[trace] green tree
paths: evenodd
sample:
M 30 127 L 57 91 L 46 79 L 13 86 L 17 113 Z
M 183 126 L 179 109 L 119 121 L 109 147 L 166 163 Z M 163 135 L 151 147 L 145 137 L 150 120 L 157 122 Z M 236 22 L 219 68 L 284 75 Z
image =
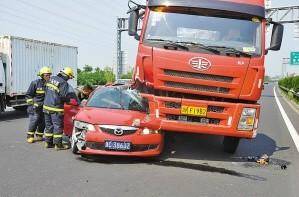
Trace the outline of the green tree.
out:
M 93 72 L 92 66 L 86 65 L 81 72 L 78 72 L 78 85 L 105 85 L 106 83 L 110 83 L 115 81 L 115 76 L 113 73 L 112 69 L 108 67 L 106 67 L 102 70 L 99 68 L 95 68 Z
M 111 83 L 115 81 L 115 76 L 111 68 L 109 67 L 105 67 L 104 70 L 104 78 L 106 83 L 104 84 L 108 83 Z
M 124 74 L 121 75 L 121 79 L 132 79 L 133 71 L 129 71 L 128 73 Z
M 86 64 L 83 68 L 84 71 L 87 72 L 92 72 L 93 71 L 93 67 L 89 65 Z

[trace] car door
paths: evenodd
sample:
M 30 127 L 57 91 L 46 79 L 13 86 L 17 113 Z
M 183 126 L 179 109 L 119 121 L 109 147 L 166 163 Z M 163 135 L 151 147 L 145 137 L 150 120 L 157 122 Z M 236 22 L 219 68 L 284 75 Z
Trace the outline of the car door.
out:
M 64 104 L 64 135 L 69 136 L 69 138 L 72 134 L 73 126 L 73 117 L 77 114 L 81 107 L 79 104 L 80 104 L 80 102 L 77 96 L 75 89 L 70 85 L 69 86 L 67 96 L 70 100 L 70 102 Z
M 73 117 L 77 114 L 81 107 L 80 106 L 76 106 L 69 104 L 65 104 L 64 107 L 64 133 L 65 135 L 70 137 L 72 135 L 73 125 Z

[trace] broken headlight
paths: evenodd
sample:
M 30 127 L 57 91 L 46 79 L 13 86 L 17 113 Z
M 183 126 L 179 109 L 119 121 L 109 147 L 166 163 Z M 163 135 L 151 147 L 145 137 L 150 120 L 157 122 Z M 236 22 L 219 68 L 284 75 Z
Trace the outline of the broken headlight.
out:
M 95 126 L 91 124 L 79 121 L 76 121 L 75 119 L 74 123 L 74 127 L 79 129 L 81 130 L 92 131 L 96 131 Z

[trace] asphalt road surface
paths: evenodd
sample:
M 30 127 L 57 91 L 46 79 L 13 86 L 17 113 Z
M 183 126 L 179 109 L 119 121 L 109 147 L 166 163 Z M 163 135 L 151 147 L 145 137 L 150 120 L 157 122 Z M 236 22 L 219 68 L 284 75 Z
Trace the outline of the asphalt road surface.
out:
M 173 197 L 180 196 L 239 196 L 243 197 L 256 196 L 269 196 L 273 197 L 290 196 L 299 196 L 299 154 L 278 108 L 273 93 L 273 86 L 270 84 L 265 87 L 261 101 L 262 111 L 258 137 L 253 140 L 242 140 L 237 152 L 233 155 L 223 153 L 221 147 L 222 137 L 173 133 L 166 136 L 166 149 L 159 160 L 145 160 L 134 158 L 100 157 L 92 159 L 83 159 L 77 155 L 73 155 L 69 150 L 57 152 L 51 149 L 44 149 L 41 143 L 29 144 L 25 143 L 25 134 L 28 119 L 23 112 L 10 111 L 0 115 L 0 145 L 1 149 L 0 158 L 0 197 L 20 196 L 24 197 L 43 196 L 102 196 L 122 197 L 157 196 L 169 196 Z M 299 131 L 299 117 L 281 97 L 278 97 L 295 128 Z M 267 153 L 270 157 L 270 164 L 266 166 L 261 166 L 253 162 L 247 161 L 247 156 L 256 156 Z M 286 165 L 287 169 L 281 169 L 281 165 Z

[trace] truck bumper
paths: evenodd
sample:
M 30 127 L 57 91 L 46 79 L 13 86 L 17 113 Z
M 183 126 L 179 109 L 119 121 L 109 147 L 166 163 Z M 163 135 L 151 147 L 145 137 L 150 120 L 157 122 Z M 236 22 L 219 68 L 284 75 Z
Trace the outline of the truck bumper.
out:
M 256 136 L 256 132 L 258 125 L 260 110 L 260 104 L 254 104 L 234 103 L 213 101 L 201 100 L 184 99 L 167 97 L 155 97 L 156 105 L 156 110 L 157 108 L 156 114 L 161 120 L 161 130 L 169 131 L 206 134 L 237 137 L 244 138 L 253 138 Z M 256 109 L 256 115 L 254 121 L 254 129 L 247 131 L 242 131 L 238 130 L 238 126 L 239 122 L 242 112 L 243 108 L 252 108 Z M 182 115 L 181 110 L 182 106 L 202 107 L 207 109 L 207 113 L 205 117 L 192 116 L 186 115 Z

